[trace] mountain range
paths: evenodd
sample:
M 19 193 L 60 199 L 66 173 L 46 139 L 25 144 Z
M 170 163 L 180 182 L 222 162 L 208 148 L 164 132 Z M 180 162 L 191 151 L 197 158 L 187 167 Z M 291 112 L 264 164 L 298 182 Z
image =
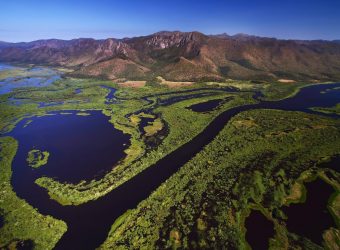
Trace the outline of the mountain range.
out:
M 54 39 L 17 43 L 0 42 L 0 61 L 11 63 L 28 63 L 66 67 L 74 70 L 70 75 L 85 77 L 98 77 L 108 79 L 119 79 L 146 80 L 161 76 L 167 80 L 178 81 L 191 81 L 235 79 L 270 80 L 286 79 L 298 81 L 331 81 L 340 80 L 340 41 L 306 40 L 283 40 L 253 36 L 242 34 L 231 36 L 227 34 L 213 35 L 207 35 L 197 32 L 162 31 L 151 35 L 138 37 L 118 39 L 111 38 L 100 40 L 85 38 L 69 40 L 62 40 Z

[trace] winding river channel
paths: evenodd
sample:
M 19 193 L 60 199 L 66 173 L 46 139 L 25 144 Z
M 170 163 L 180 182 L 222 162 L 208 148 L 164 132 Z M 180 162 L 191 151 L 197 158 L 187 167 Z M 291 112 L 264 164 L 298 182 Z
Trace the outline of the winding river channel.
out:
M 162 183 L 199 152 L 219 133 L 232 117 L 241 112 L 253 109 L 277 109 L 291 111 L 300 111 L 321 114 L 308 109 L 312 107 L 330 107 L 340 103 L 340 83 L 336 84 L 330 84 L 314 85 L 303 88 L 295 96 L 279 101 L 261 101 L 257 104 L 245 105 L 233 108 L 223 112 L 219 115 L 199 134 L 190 141 L 166 156 L 150 167 L 101 198 L 76 206 L 63 206 L 53 200 L 49 199 L 47 192 L 33 183 L 40 174 L 28 173 L 29 168 L 23 164 L 23 156 L 20 152 L 22 143 L 27 137 L 27 133 L 19 133 L 22 127 L 18 126 L 9 134 L 19 141 L 19 148 L 12 165 L 13 173 L 11 181 L 15 192 L 43 214 L 49 215 L 67 222 L 68 229 L 56 246 L 57 249 L 93 249 L 99 246 L 106 238 L 111 226 L 115 220 L 127 210 L 135 208 L 141 201 L 145 199 Z M 112 134 L 107 137 L 117 143 L 108 147 L 112 149 L 118 146 L 116 158 L 109 160 L 105 154 L 103 165 L 109 165 L 118 161 L 124 156 L 119 153 L 123 148 L 119 145 L 127 141 L 126 137 L 118 132 L 109 132 L 105 126 L 100 122 L 94 126 L 88 125 L 87 132 L 97 135 L 106 144 L 105 133 Z M 30 118 L 33 122 L 26 127 L 32 130 L 47 129 L 51 128 L 42 120 L 46 118 Z M 81 130 L 80 120 L 90 121 L 92 115 L 96 116 L 99 121 L 107 119 L 94 112 L 90 117 L 67 118 L 75 120 L 70 123 Z M 65 134 L 71 144 L 80 145 L 85 143 L 76 136 L 72 138 L 72 134 Z M 82 174 L 81 167 L 77 167 L 76 158 L 83 156 L 79 155 L 74 158 L 75 171 L 70 171 L 71 175 Z M 56 169 L 53 175 L 61 180 L 70 180 Z M 99 148 L 101 143 L 95 143 L 95 136 L 91 139 Z M 93 170 L 88 170 L 88 176 L 93 175 Z M 338 117 L 335 115 L 322 114 L 327 116 Z M 72 177 L 70 181 L 78 181 Z M 56 123 L 58 115 L 50 117 L 55 117 Z M 92 156 L 97 156 L 95 151 Z M 69 164 L 69 169 L 74 166 Z M 68 172 L 67 168 L 62 170 Z

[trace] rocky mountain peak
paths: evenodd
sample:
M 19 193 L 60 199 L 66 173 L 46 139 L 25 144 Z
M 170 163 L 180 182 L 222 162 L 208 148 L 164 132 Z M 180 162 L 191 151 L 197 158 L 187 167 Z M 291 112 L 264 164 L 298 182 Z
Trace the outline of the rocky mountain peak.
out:
M 162 31 L 149 36 L 149 39 L 146 40 L 146 44 L 151 47 L 154 47 L 160 49 L 164 49 L 172 47 L 180 47 L 185 45 L 191 42 L 199 42 L 205 35 L 201 33 L 197 32 L 182 32 L 176 31 L 172 32 L 166 31 Z

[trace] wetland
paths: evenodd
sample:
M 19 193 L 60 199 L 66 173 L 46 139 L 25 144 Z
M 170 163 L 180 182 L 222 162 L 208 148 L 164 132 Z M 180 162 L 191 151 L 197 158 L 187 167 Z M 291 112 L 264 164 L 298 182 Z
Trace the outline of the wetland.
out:
M 138 89 L 120 87 L 111 82 L 65 78 L 51 81 L 48 85 L 30 86 L 30 90 L 11 88 L 11 92 L 3 92 L 1 98 L 2 118 L 1 131 L 1 164 L 8 167 L 2 171 L 2 185 L 6 186 L 6 202 L 0 203 L 1 215 L 5 226 L 1 227 L 0 247 L 6 247 L 28 239 L 36 249 L 61 249 L 130 248 L 143 246 L 147 248 L 196 248 L 229 246 L 237 247 L 250 245 L 254 249 L 262 249 L 281 243 L 301 245 L 294 235 L 305 237 L 318 246 L 325 244 L 321 233 L 332 227 L 337 230 L 330 212 L 326 210 L 330 195 L 334 189 L 318 179 L 306 185 L 307 193 L 306 202 L 283 208 L 291 187 L 303 172 L 311 169 L 319 169 L 319 162 L 330 163 L 335 156 L 340 154 L 340 137 L 339 118 L 336 113 L 321 112 L 326 108 L 335 107 L 340 103 L 340 84 L 320 84 L 303 87 L 294 95 L 281 96 L 275 100 L 257 87 L 246 89 L 212 87 L 203 83 L 174 91 L 165 87 L 146 86 Z M 34 227 L 29 225 L 30 218 L 23 219 L 26 234 L 19 233 L 14 223 L 22 217 L 12 212 L 10 201 L 14 199 L 27 207 L 27 213 L 35 208 L 40 217 L 35 226 L 53 225 L 45 233 L 53 235 L 53 240 L 48 243 L 34 233 Z M 297 227 L 318 216 L 325 216 L 325 220 L 308 233 L 309 227 Z M 245 211 L 255 206 L 261 210 L 252 210 L 250 217 L 241 219 Z M 266 228 L 259 237 L 255 229 L 258 223 Z M 158 140 L 152 149 L 144 143 L 147 136 L 150 141 Z M 37 156 L 40 167 L 34 168 L 29 166 Z M 13 98 L 25 101 L 19 106 L 13 104 Z M 333 182 L 338 182 L 338 172 L 333 170 Z M 50 153 L 45 161 L 37 152 Z M 300 222 L 307 209 L 312 215 Z M 32 149 L 34 153 L 28 163 L 27 158 Z M 310 138 L 306 146 L 302 146 L 306 138 Z M 228 215 L 223 221 L 221 214 Z M 222 229 L 226 234 L 217 234 Z

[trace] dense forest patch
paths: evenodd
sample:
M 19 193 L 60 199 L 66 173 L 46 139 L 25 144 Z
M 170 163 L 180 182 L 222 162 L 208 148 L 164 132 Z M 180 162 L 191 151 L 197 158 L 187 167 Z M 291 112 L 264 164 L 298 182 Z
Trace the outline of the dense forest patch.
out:
M 240 248 L 249 246 L 245 238 L 245 228 L 244 223 L 250 209 L 256 208 L 273 221 L 276 234 L 269 240 L 269 247 L 275 249 L 290 246 L 306 248 L 317 245 L 311 241 L 288 231 L 286 227 L 286 217 L 282 211 L 282 207 L 300 197 L 301 174 L 312 176 L 318 173 L 331 173 L 338 178 L 332 180 L 339 185 L 339 174 L 331 169 L 319 168 L 319 162 L 329 161 L 331 157 L 340 153 L 340 137 L 339 122 L 329 119 L 313 116 L 298 112 L 289 112 L 270 110 L 255 110 L 241 113 L 232 119 L 216 138 L 209 145 L 156 190 L 149 198 L 142 202 L 126 216 L 124 223 L 112 230 L 102 247 L 106 248 L 125 249 L 140 247 L 161 249 L 168 248 Z M 338 229 L 332 228 L 326 234 L 324 244 L 331 244 L 330 240 Z M 257 126 L 249 126 L 244 120 L 250 120 Z

